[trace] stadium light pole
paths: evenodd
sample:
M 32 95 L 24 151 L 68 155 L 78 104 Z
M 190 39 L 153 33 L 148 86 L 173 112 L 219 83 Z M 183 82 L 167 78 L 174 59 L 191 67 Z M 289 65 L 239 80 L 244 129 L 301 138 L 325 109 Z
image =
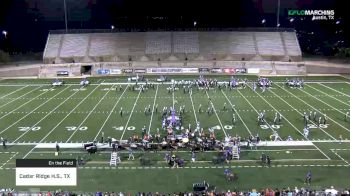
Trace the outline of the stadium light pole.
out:
M 277 29 L 280 25 L 279 19 L 280 15 L 280 0 L 278 0 L 277 13 L 276 25 Z
M 7 31 L 3 30 L 5 31 L 2 31 L 3 36 L 4 34 L 5 40 L 7 37 Z
M 67 19 L 67 13 L 66 4 L 66 0 L 63 0 L 64 5 L 64 9 L 65 21 L 65 28 L 66 34 L 68 32 Z

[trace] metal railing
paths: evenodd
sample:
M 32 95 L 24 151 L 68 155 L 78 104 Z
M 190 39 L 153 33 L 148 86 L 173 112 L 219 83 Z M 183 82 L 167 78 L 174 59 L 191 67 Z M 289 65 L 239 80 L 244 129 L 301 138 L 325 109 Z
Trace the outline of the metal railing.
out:
M 65 29 L 55 30 L 50 30 L 49 34 L 67 34 L 92 33 L 109 33 L 130 32 L 162 32 L 169 31 L 173 32 L 184 31 L 231 31 L 252 32 L 293 32 L 296 30 L 292 28 L 279 28 L 261 27 L 257 27 L 255 28 L 188 28 L 166 29 L 143 29 L 129 28 L 101 29 L 69 29 L 66 31 Z

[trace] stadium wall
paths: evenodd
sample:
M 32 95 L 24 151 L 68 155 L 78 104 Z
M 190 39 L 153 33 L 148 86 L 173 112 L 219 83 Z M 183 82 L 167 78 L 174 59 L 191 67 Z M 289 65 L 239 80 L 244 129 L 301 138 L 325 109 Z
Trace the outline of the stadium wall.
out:
M 270 75 L 282 74 L 285 75 L 302 75 L 306 74 L 306 70 L 302 63 L 290 62 L 253 61 L 201 61 L 179 62 L 160 62 L 156 61 L 140 62 L 129 62 L 111 62 L 89 63 L 76 63 L 54 64 L 38 64 L 14 66 L 9 66 L 2 68 L 0 66 L 0 77 L 37 77 L 41 78 L 68 77 L 99 76 L 119 75 L 142 74 L 212 74 L 232 74 L 236 73 L 236 69 L 241 71 L 243 68 L 245 74 Z M 85 66 L 91 67 L 91 73 L 86 75 L 82 71 Z M 191 68 L 195 68 L 199 71 L 193 72 L 186 72 Z M 166 69 L 171 69 L 173 72 L 165 73 L 160 73 Z M 151 69 L 157 70 L 152 72 Z
M 350 74 L 350 64 L 341 64 L 331 63 L 324 61 L 305 61 L 306 69 L 307 73 L 314 74 Z
M 41 65 L 37 64 L 33 64 L 35 65 L 16 66 L 9 66 L 5 68 L 0 68 L 0 77 L 36 77 L 39 75 L 41 67 Z
M 161 63 L 156 61 L 144 62 L 129 62 L 112 62 L 90 63 L 49 64 L 36 64 L 13 66 L 9 65 L 5 67 L 0 68 L 0 77 L 28 77 L 51 78 L 59 77 L 59 73 L 68 73 L 63 77 L 84 77 L 82 70 L 82 66 L 91 66 L 91 73 L 87 76 L 111 76 L 141 74 L 235 74 L 239 70 L 244 70 L 246 74 L 265 75 L 295 75 L 318 74 L 350 74 L 350 65 L 346 64 L 341 64 L 329 63 L 325 61 L 284 62 L 276 61 L 206 61 L 176 62 Z M 174 72 L 168 73 L 155 72 L 160 71 L 170 69 Z M 193 70 L 189 71 L 192 67 L 199 71 L 192 72 Z M 151 69 L 157 70 L 153 72 L 150 72 Z

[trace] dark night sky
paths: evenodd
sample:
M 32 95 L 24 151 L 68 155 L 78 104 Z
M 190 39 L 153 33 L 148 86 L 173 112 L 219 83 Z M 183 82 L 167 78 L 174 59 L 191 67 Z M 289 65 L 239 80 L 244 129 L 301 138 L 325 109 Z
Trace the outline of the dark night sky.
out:
M 162 29 L 175 30 L 178 28 L 193 28 L 193 21 L 197 21 L 197 28 L 217 27 L 221 28 L 232 27 L 262 27 L 261 20 L 266 19 L 265 27 L 276 27 L 276 20 L 277 0 L 232 0 L 228 1 L 218 0 L 215 1 L 165 0 L 66 0 L 68 12 L 68 27 L 72 29 L 108 29 L 112 24 L 117 28 L 127 29 L 134 28 L 143 30 L 160 28 Z M 63 0 L 0 0 L 0 31 L 7 30 L 8 32 L 7 40 L 2 34 L 0 40 L 0 49 L 4 49 L 8 51 L 26 52 L 31 51 L 43 51 L 49 29 L 64 29 L 64 21 Z M 291 27 L 295 28 L 299 31 L 315 32 L 319 33 L 321 37 L 332 37 L 331 32 L 341 29 L 345 31 L 343 34 L 349 34 L 349 17 L 345 0 L 281 0 L 281 10 L 280 19 L 281 27 Z M 334 25 L 335 21 L 323 21 L 321 22 L 296 20 L 292 25 L 287 17 L 287 9 L 297 9 L 334 9 L 336 19 L 341 18 L 341 25 Z M 336 39 L 343 38 L 338 35 Z

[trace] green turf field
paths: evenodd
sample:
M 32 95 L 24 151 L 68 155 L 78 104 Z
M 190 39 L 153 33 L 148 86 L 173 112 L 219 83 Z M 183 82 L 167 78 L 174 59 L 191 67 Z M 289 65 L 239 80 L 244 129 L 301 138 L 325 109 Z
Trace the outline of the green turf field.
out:
M 301 89 L 286 88 L 282 83 L 274 83 L 272 88 L 263 93 L 258 89 L 256 93 L 250 88 L 234 90 L 224 89 L 214 89 L 207 92 L 195 89 L 191 95 L 180 90 L 170 94 L 166 89 L 170 84 L 157 84 L 154 88 L 144 92 L 127 90 L 128 84 L 122 84 L 123 88 L 120 92 L 114 88 L 119 86 L 118 82 L 126 83 L 126 78 L 92 78 L 92 84 L 83 89 L 79 84 L 79 79 L 66 80 L 67 85 L 59 87 L 51 87 L 50 80 L 24 80 L 6 79 L 0 81 L 0 136 L 8 140 L 9 144 L 7 149 L 0 148 L 0 187 L 14 187 L 18 190 L 28 190 L 28 187 L 15 187 L 15 160 L 23 158 L 55 158 L 53 148 L 35 148 L 37 144 L 48 143 L 83 143 L 100 139 L 103 131 L 105 138 L 109 136 L 123 141 L 135 134 L 141 135 L 141 127 L 146 126 L 148 132 L 153 135 L 157 128 L 161 128 L 161 111 L 163 107 L 175 106 L 176 110 L 185 105 L 184 125 L 194 127 L 198 120 L 205 131 L 214 126 L 217 139 L 222 139 L 227 135 L 238 135 L 243 138 L 258 134 L 263 141 L 269 141 L 273 130 L 277 130 L 284 141 L 290 136 L 297 141 L 306 141 L 302 134 L 304 125 L 302 116 L 304 112 L 316 112 L 318 116 L 328 115 L 327 124 L 318 127 L 316 122 L 310 122 L 311 128 L 309 138 L 312 143 L 304 146 L 274 146 L 258 147 L 258 149 L 242 148 L 241 158 L 226 164 L 213 165 L 212 158 L 217 152 L 205 152 L 198 154 L 196 163 L 190 163 L 190 152 L 180 150 L 176 153 L 187 161 L 184 169 L 170 169 L 163 160 L 165 152 L 151 153 L 135 152 L 135 161 L 127 161 L 127 152 L 122 153 L 122 163 L 117 167 L 109 167 L 110 151 L 105 151 L 89 156 L 81 149 L 63 149 L 58 158 L 75 158 L 82 155 L 89 161 L 85 166 L 78 169 L 78 187 L 39 187 L 43 190 L 58 189 L 88 191 L 162 191 L 169 192 L 191 190 L 192 183 L 205 180 L 219 189 L 232 189 L 236 187 L 242 189 L 270 187 L 284 187 L 305 186 L 303 181 L 308 169 L 314 173 L 312 188 L 321 188 L 332 185 L 338 188 L 346 188 L 350 183 L 348 176 L 350 169 L 350 122 L 345 120 L 345 115 L 350 109 L 350 81 L 341 77 L 307 77 L 305 88 Z M 235 182 L 227 182 L 222 171 L 228 167 L 232 168 L 238 177 Z M 259 158 L 262 152 L 269 154 L 272 160 L 271 168 L 260 163 Z M 257 125 L 257 114 L 265 109 L 267 116 L 267 123 L 261 126 Z M 210 116 L 205 112 L 198 112 L 200 104 L 205 111 L 211 98 L 215 112 Z M 148 156 L 151 160 L 151 165 L 146 167 L 141 166 L 138 160 L 142 156 Z M 274 125 L 273 121 L 276 111 L 283 115 L 282 125 Z M 145 116 L 144 109 L 150 105 L 153 112 Z M 235 125 L 232 124 L 232 113 L 235 113 L 237 121 Z M 229 76 L 218 76 L 219 80 L 228 80 Z M 272 81 L 282 81 L 286 78 L 271 78 Z M 257 77 L 249 76 L 248 81 L 255 81 Z M 122 106 L 124 112 L 123 116 L 118 115 Z M 223 110 L 224 102 L 229 109 Z M 339 144 L 340 134 L 344 140 Z M 196 77 L 185 76 L 187 80 Z M 157 105 L 159 112 L 154 112 Z M 165 131 L 161 134 L 166 135 Z

